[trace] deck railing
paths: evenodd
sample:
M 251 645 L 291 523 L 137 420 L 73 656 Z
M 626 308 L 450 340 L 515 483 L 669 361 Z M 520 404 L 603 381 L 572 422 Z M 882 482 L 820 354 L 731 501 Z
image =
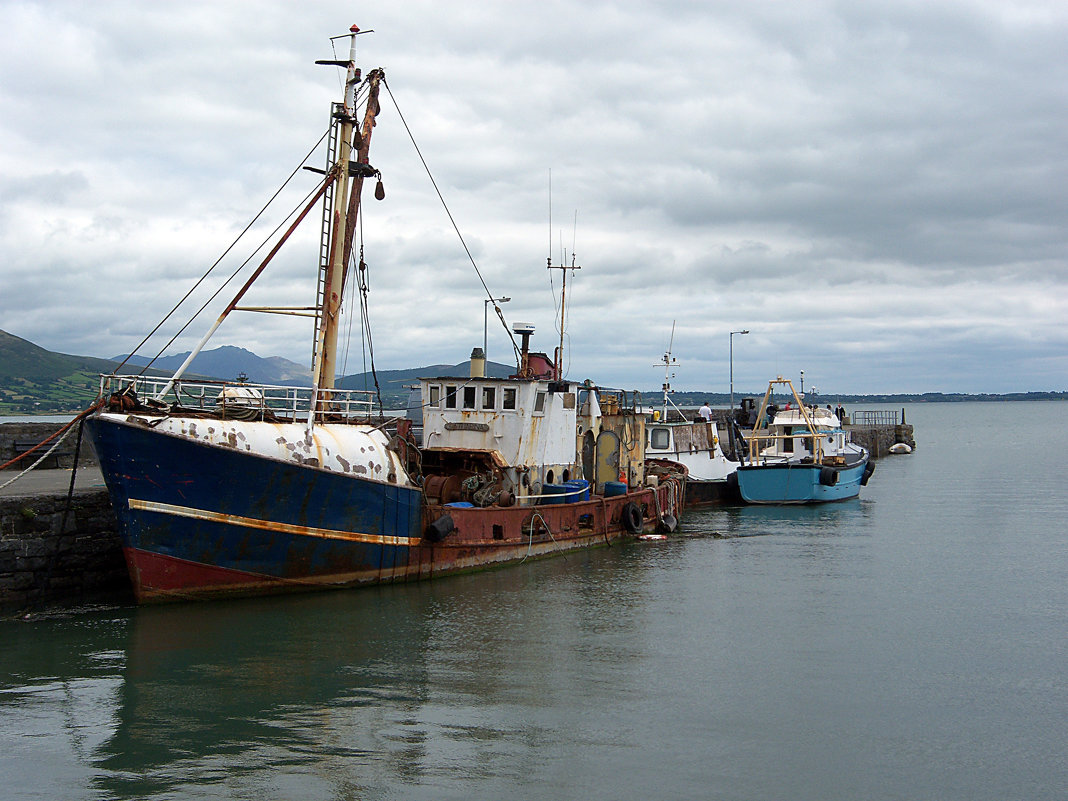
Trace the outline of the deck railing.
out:
M 881 410 L 868 410 L 866 411 L 856 411 L 852 413 L 851 418 L 853 426 L 895 426 L 899 424 L 900 419 L 900 415 L 898 411 Z
M 180 408 L 216 413 L 224 417 L 247 419 L 263 419 L 271 416 L 298 421 L 307 421 L 314 401 L 316 408 L 316 421 L 328 417 L 332 420 L 346 419 L 365 420 L 372 415 L 374 408 L 374 392 L 359 390 L 331 389 L 327 400 L 320 392 L 317 398 L 312 388 L 235 382 L 179 380 L 175 382 L 160 405 L 162 409 L 175 402 Z M 100 396 L 105 398 L 119 392 L 132 391 L 142 403 L 156 399 L 171 380 L 166 378 L 126 375 L 100 375 Z

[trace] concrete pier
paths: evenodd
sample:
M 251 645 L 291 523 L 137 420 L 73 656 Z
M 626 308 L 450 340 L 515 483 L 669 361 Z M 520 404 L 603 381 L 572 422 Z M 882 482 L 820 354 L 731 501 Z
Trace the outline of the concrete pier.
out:
M 906 424 L 904 408 L 899 414 L 895 411 L 882 410 L 872 411 L 858 410 L 853 412 L 844 423 L 844 429 L 850 433 L 852 441 L 866 448 L 873 460 L 888 455 L 893 444 L 902 443 L 907 444 L 912 450 L 916 448 L 913 426 Z

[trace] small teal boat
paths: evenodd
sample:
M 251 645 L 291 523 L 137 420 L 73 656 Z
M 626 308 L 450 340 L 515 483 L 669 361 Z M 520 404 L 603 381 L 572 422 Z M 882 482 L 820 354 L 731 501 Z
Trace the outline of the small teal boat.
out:
M 875 469 L 866 449 L 851 442 L 838 419 L 830 409 L 806 405 L 789 380 L 780 376 L 770 382 L 757 416 L 757 424 L 766 423 L 766 427 L 755 429 L 745 435 L 749 455 L 737 471 L 738 490 L 745 502 L 755 504 L 798 504 L 831 502 L 857 497 Z M 780 411 L 771 400 L 777 385 L 787 386 L 793 399 Z

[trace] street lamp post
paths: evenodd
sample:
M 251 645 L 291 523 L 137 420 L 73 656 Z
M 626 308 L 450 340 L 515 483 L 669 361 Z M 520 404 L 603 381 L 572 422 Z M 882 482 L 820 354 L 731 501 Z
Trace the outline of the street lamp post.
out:
M 512 298 L 508 297 L 501 297 L 499 298 L 489 298 L 484 300 L 484 340 L 483 355 L 488 359 L 487 353 L 488 337 L 488 305 L 493 302 L 496 307 L 497 303 L 509 302 Z
M 747 330 L 741 330 L 737 331 L 731 331 L 729 336 L 730 370 L 730 412 L 733 417 L 733 404 L 734 400 L 733 391 L 733 336 L 736 334 L 741 335 L 745 335 L 750 332 Z

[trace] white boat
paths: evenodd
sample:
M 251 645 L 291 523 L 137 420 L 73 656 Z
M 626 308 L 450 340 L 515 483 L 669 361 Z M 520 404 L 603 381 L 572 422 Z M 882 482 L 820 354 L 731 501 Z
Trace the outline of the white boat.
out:
M 874 469 L 866 449 L 852 442 L 837 416 L 829 409 L 806 405 L 789 380 L 780 376 L 770 382 L 757 415 L 757 428 L 746 434 L 748 456 L 737 472 L 739 492 L 748 504 L 796 504 L 829 502 L 857 497 L 861 486 L 866 484 Z M 788 386 L 793 399 L 781 411 L 773 406 L 772 397 L 776 385 Z
M 671 354 L 670 347 L 662 358 L 665 369 L 662 407 L 652 413 L 647 424 L 646 454 L 651 458 L 661 458 L 684 465 L 687 469 L 685 504 L 689 507 L 699 507 L 739 500 L 735 475 L 738 463 L 729 459 L 722 448 L 720 433 L 716 421 L 690 417 L 671 401 L 671 369 L 677 363 Z

